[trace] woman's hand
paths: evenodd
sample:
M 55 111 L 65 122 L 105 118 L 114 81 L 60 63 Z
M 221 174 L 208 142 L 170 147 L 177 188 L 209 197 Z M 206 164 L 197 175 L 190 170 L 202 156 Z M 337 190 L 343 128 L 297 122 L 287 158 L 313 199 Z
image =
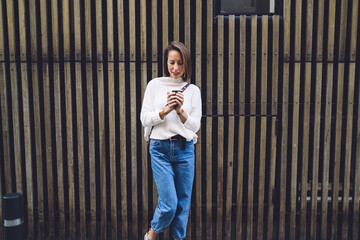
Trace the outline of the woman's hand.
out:
M 171 107 L 173 109 L 178 113 L 179 113 L 183 104 L 184 100 L 184 95 L 180 92 L 174 93 L 176 92 L 170 92 L 172 93 L 168 93 L 167 100 L 167 106 Z

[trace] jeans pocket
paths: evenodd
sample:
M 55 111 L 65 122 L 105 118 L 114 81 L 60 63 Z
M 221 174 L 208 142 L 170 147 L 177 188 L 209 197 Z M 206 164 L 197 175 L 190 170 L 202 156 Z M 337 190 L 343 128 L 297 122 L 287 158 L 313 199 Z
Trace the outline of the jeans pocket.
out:
M 150 145 L 151 145 L 155 146 L 160 145 L 160 140 L 154 139 L 150 139 Z

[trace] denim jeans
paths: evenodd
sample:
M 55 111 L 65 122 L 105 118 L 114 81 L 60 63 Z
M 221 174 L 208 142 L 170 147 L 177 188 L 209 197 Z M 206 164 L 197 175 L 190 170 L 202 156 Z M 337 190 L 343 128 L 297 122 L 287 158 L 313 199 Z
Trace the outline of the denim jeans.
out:
M 193 141 L 186 142 L 185 148 L 183 151 L 181 140 L 161 140 L 151 139 L 149 149 L 151 157 L 151 164 L 154 178 L 156 183 L 158 194 L 158 204 L 151 222 L 151 228 L 157 233 L 163 232 L 166 227 L 170 226 L 170 230 L 173 238 L 184 239 L 186 235 L 186 230 L 191 200 L 191 196 L 194 177 L 195 159 Z

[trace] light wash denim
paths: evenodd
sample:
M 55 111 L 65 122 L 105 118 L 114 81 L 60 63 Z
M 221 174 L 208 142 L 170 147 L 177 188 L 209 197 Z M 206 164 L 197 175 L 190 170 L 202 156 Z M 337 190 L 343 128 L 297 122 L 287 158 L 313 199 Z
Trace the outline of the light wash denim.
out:
M 194 177 L 195 159 L 193 141 L 186 142 L 185 148 L 183 151 L 181 140 L 161 140 L 151 139 L 149 148 L 151 157 L 151 164 L 154 178 L 156 183 L 158 194 L 158 204 L 151 222 L 151 228 L 157 233 L 163 232 L 166 227 L 170 226 L 170 230 L 173 238 L 180 239 L 184 239 L 186 235 L 186 227 L 188 222 L 188 218 L 191 200 L 191 196 Z

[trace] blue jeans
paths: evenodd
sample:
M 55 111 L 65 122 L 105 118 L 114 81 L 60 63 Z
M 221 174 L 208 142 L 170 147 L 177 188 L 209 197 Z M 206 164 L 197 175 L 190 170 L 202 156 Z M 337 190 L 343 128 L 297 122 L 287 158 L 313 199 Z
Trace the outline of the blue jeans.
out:
M 186 142 L 185 148 L 183 151 L 181 140 L 161 140 L 151 139 L 149 148 L 151 157 L 151 164 L 154 178 L 156 183 L 158 194 L 158 204 L 151 222 L 151 228 L 157 233 L 163 232 L 166 227 L 170 226 L 170 230 L 173 238 L 184 239 L 186 235 L 186 229 L 189 213 L 194 175 L 195 161 L 193 141 Z

